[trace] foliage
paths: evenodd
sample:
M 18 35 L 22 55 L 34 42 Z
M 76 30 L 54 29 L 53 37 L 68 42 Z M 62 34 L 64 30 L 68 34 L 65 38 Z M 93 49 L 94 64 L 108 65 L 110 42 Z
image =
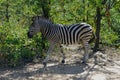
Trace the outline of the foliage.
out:
M 101 29 L 101 42 L 108 45 L 113 46 L 119 46 L 120 44 L 116 43 L 116 42 L 119 38 L 117 33 L 116 33 L 109 27 L 104 27 L 102 28 Z
M 95 30 L 96 26 L 96 7 L 99 6 L 101 10 L 102 19 L 101 20 L 101 36 L 100 41 L 104 44 L 120 47 L 120 15 L 120 11 L 119 7 L 120 5 L 120 1 L 118 0 L 113 1 L 109 0 L 63 0 L 48 0 L 50 1 L 38 0 L 0 0 L 0 63 L 2 62 L 7 63 L 11 66 L 15 66 L 20 65 L 23 61 L 28 62 L 33 60 L 36 55 L 40 56 L 45 56 L 45 54 L 43 52 L 43 46 L 45 49 L 49 46 L 48 45 L 47 41 L 43 41 L 41 35 L 42 34 L 35 35 L 33 39 L 29 39 L 27 38 L 27 34 L 28 28 L 31 23 L 31 21 L 30 17 L 34 16 L 35 15 L 43 15 L 43 7 L 45 7 L 45 11 L 46 9 L 48 14 L 45 14 L 51 17 L 49 18 L 51 19 L 56 23 L 68 25 L 70 24 L 82 22 L 86 22 L 92 25 Z M 107 11 L 106 5 L 107 6 L 110 5 L 110 7 Z M 110 12 L 110 15 L 107 14 L 107 12 Z M 43 43 L 45 43 L 44 47 L 43 44 Z M 111 25 L 107 24 L 110 23 Z

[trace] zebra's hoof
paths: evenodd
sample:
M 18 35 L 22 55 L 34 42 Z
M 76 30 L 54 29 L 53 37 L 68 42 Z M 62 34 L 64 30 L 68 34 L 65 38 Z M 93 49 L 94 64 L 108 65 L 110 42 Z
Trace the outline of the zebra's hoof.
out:
M 83 64 L 86 64 L 86 61 L 82 61 Z
M 43 62 L 44 68 L 46 68 L 47 64 L 46 62 Z
M 82 64 L 86 64 L 85 65 L 89 62 L 83 60 L 82 63 Z
M 64 64 L 65 62 L 65 60 L 62 60 L 61 63 Z

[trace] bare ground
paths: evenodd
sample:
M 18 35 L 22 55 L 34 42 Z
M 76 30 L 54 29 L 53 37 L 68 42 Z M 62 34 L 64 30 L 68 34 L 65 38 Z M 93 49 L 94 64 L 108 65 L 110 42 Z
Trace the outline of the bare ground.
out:
M 94 64 L 94 58 L 89 59 L 89 62 L 86 64 L 82 64 L 80 61 L 81 55 L 77 53 L 79 52 L 77 51 L 69 51 L 71 50 L 66 51 L 66 63 L 63 65 L 59 63 L 60 58 L 56 56 L 58 56 L 59 55 L 55 55 L 51 58 L 52 60 L 52 61 L 48 63 L 48 69 L 47 71 L 43 71 L 43 64 L 42 66 L 41 62 L 36 62 L 28 63 L 27 65 L 18 67 L 14 69 L 8 68 L 0 68 L 0 80 L 120 80 L 120 50 L 116 50 L 115 48 L 108 48 L 104 51 L 106 52 L 98 52 L 93 56 L 97 57 L 96 59 L 98 62 L 98 64 Z M 82 51 L 81 52 L 82 54 Z

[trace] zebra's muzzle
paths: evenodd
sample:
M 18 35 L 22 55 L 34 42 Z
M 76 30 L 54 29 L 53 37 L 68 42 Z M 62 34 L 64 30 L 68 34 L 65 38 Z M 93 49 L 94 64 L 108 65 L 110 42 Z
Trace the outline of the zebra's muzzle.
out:
M 32 38 L 34 36 L 30 34 L 30 32 L 27 33 L 28 37 L 28 38 Z

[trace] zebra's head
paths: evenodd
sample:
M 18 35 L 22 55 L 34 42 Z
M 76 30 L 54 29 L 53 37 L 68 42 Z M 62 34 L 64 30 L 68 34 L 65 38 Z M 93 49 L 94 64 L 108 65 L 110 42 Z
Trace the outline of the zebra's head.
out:
M 36 16 L 32 18 L 32 23 L 29 28 L 28 35 L 29 38 L 32 38 L 33 36 L 39 32 L 40 32 L 40 25 L 39 20 L 39 16 Z
M 53 22 L 48 19 L 47 19 L 44 17 L 38 16 L 34 16 L 32 19 L 32 23 L 29 28 L 28 35 L 29 38 L 31 38 L 36 34 L 39 32 L 43 33 L 42 32 L 44 33 L 46 30 L 46 29 L 50 29 L 51 25 L 53 27 L 54 26 Z

